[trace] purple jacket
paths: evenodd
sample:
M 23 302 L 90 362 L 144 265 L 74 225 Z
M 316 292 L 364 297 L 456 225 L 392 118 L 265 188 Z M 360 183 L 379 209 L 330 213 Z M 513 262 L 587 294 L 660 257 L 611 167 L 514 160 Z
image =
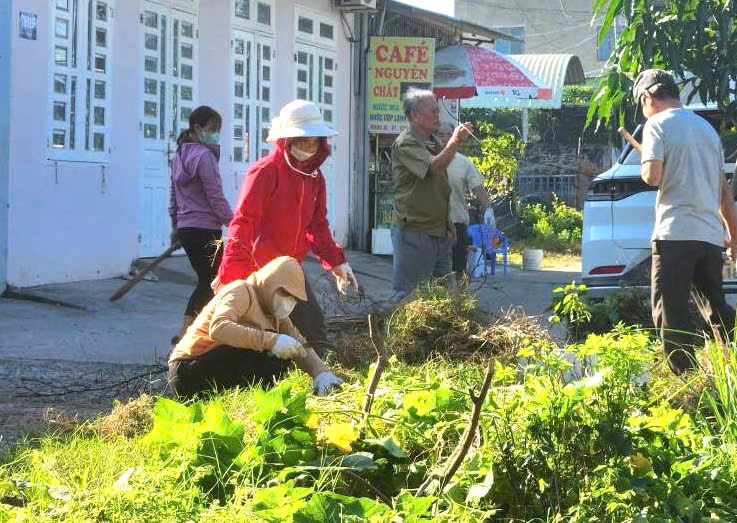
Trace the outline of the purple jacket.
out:
M 218 165 L 218 159 L 212 149 L 200 143 L 181 143 L 171 165 L 171 182 L 169 211 L 173 229 L 191 227 L 218 230 L 230 223 L 233 214 L 230 206 L 224 195 Z

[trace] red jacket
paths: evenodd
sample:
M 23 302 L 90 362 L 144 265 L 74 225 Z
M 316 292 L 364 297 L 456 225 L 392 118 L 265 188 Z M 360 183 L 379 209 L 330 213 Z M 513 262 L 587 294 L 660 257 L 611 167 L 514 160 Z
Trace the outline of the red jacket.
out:
M 326 138 L 321 140 L 318 152 L 305 162 L 297 162 L 290 156 L 290 161 L 295 168 L 315 176 L 307 176 L 296 171 L 287 164 L 284 154 L 289 148 L 289 140 L 280 139 L 272 153 L 258 161 L 247 171 L 228 231 L 228 239 L 219 271 L 219 277 L 222 284 L 245 278 L 275 258 L 281 256 L 290 256 L 302 261 L 310 250 L 321 260 L 324 268 L 328 270 L 345 262 L 342 247 L 333 240 L 327 219 L 325 180 L 319 168 L 330 153 Z

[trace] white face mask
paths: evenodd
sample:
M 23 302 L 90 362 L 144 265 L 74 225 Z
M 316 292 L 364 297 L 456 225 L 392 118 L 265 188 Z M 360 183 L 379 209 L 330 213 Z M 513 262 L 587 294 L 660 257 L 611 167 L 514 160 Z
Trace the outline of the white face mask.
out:
M 275 300 L 274 309 L 274 316 L 278 319 L 284 319 L 288 317 L 292 312 L 297 303 L 297 299 L 292 296 L 276 296 L 274 302 Z
M 311 153 L 306 151 L 301 150 L 294 145 L 292 145 L 290 151 L 291 155 L 299 162 L 303 162 L 309 159 L 314 156 L 316 152 Z

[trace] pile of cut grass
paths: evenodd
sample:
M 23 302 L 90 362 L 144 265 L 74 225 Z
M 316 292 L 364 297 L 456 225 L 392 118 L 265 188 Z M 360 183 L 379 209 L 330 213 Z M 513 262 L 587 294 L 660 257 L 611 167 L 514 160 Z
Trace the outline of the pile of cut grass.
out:
M 529 340 L 549 340 L 547 332 L 532 318 L 514 310 L 493 315 L 484 310 L 477 299 L 468 289 L 454 290 L 436 283 L 429 283 L 417 289 L 412 298 L 399 307 L 386 322 L 386 334 L 387 346 L 402 360 L 408 363 L 418 363 L 438 357 L 453 360 L 465 360 L 491 356 L 504 359 L 514 358 L 517 352 Z
M 411 297 L 379 319 L 380 330 L 385 339 L 386 348 L 401 361 L 410 364 L 422 363 L 439 358 L 454 360 L 469 360 L 484 359 L 492 356 L 506 361 L 514 358 L 518 350 L 531 341 L 550 341 L 549 335 L 536 319 L 526 315 L 520 310 L 513 309 L 494 315 L 484 310 L 472 292 L 467 289 L 455 290 L 436 282 L 430 282 L 418 288 Z M 348 369 L 363 369 L 376 360 L 376 351 L 369 337 L 367 317 L 352 316 L 328 317 L 328 327 L 336 348 L 335 362 Z

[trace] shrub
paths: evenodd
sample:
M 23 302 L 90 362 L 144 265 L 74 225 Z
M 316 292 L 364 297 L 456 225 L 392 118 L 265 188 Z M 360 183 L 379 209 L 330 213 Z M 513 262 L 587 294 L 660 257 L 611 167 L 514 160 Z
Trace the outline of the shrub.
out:
M 565 320 L 570 340 L 575 342 L 585 339 L 590 333 L 599 334 L 608 332 L 621 322 L 627 325 L 634 325 L 647 328 L 653 327 L 647 296 L 641 290 L 624 288 L 603 300 L 595 301 L 589 297 L 587 285 L 573 283 L 553 289 L 553 301 L 549 307 L 553 313 L 549 319 L 552 323 L 560 323 Z
M 583 218 L 582 212 L 557 200 L 553 202 L 552 210 L 548 211 L 544 205 L 539 203 L 531 204 L 520 204 L 519 211 L 519 219 L 523 226 L 523 236 L 532 239 L 538 247 L 555 252 L 580 252 L 581 247 Z
M 514 187 L 514 178 L 518 168 L 519 160 L 524 150 L 524 143 L 513 134 L 501 132 L 489 122 L 479 122 L 477 130 L 477 134 L 481 136 L 481 143 L 471 140 L 467 141 L 463 151 L 475 165 L 484 178 L 484 186 L 492 195 L 502 196 L 511 192 Z

